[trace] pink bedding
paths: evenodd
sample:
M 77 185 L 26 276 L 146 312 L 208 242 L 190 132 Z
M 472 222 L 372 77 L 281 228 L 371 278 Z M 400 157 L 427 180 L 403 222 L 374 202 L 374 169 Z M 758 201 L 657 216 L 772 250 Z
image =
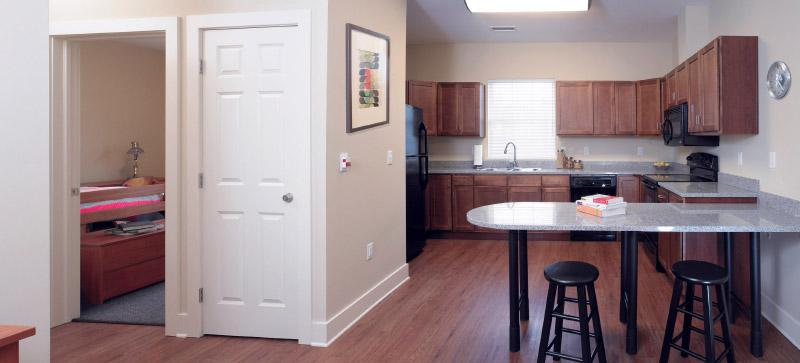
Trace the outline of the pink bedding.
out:
M 82 203 L 80 206 L 80 213 L 83 214 L 116 209 L 160 203 L 162 199 L 160 194 L 146 196 L 126 198 L 121 199 L 87 203 Z M 81 192 L 88 192 L 101 190 L 125 188 L 126 187 L 81 187 Z

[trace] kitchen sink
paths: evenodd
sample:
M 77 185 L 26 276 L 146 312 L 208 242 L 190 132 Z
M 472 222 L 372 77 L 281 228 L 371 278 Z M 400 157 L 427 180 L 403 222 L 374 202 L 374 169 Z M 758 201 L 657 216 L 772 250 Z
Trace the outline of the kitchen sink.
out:
M 543 169 L 541 168 L 482 168 L 481 171 L 487 171 L 508 172 L 533 172 L 540 171 Z

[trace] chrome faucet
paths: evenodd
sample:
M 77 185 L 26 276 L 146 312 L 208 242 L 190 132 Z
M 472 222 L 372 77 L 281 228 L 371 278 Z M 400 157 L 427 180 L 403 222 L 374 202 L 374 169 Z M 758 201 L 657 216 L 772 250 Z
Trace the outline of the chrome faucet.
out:
M 517 156 L 517 150 L 516 145 L 512 142 L 508 142 L 505 147 L 504 152 L 505 155 L 506 153 L 507 155 L 509 146 L 513 146 L 513 160 L 509 162 L 509 169 L 514 169 L 518 167 Z

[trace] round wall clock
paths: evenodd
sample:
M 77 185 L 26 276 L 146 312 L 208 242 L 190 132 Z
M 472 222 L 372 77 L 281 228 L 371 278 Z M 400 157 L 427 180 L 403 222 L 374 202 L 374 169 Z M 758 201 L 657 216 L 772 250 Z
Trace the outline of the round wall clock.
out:
M 781 61 L 776 61 L 769 68 L 767 76 L 767 85 L 770 96 L 776 99 L 780 99 L 784 97 L 790 89 L 791 83 L 791 73 L 785 62 Z

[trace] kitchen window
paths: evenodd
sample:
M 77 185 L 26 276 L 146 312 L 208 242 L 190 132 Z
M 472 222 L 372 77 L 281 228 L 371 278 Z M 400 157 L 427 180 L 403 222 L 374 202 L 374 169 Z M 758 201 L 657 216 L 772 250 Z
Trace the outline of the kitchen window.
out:
M 504 159 L 510 156 L 503 153 L 506 143 L 513 142 L 517 146 L 517 159 L 554 159 L 556 151 L 555 120 L 555 80 L 503 80 L 501 81 L 489 81 L 488 86 L 487 120 L 488 126 L 488 159 Z

